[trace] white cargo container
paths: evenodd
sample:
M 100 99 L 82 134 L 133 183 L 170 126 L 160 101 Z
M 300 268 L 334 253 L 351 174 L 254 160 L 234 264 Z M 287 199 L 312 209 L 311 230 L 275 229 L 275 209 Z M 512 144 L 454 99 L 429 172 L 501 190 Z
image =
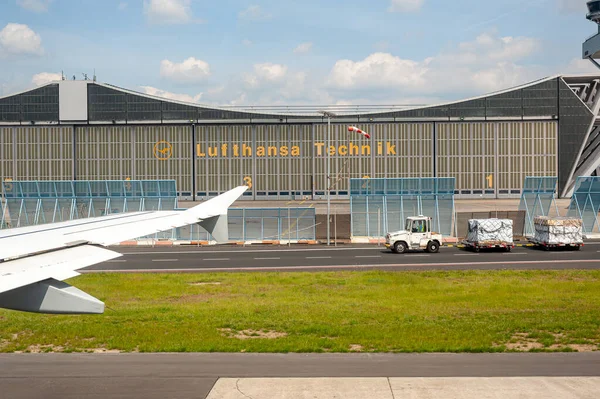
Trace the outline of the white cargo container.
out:
M 509 219 L 502 219 L 493 218 L 489 219 L 470 219 L 468 222 L 468 233 L 463 245 L 478 252 L 481 248 L 501 248 L 509 252 L 514 247 L 513 236 L 513 221 Z
M 553 247 L 572 247 L 578 249 L 584 245 L 583 241 L 582 220 L 577 218 L 540 216 L 534 219 L 534 236 L 530 241 L 535 244 L 545 247 L 547 249 Z

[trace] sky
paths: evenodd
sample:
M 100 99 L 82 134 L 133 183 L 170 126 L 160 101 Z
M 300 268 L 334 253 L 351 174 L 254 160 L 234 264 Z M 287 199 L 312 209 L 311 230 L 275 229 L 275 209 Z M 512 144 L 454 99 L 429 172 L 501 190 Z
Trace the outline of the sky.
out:
M 586 0 L 454 0 L 221 0 L 217 2 L 202 0 L 2 0 L 0 7 L 0 96 L 30 89 L 60 78 L 62 72 L 69 79 L 97 76 L 98 81 L 158 96 L 209 105 L 378 105 L 430 104 L 481 95 L 560 73 L 569 74 L 597 72 L 589 61 L 581 60 L 581 43 L 598 30 L 594 23 L 585 20 Z

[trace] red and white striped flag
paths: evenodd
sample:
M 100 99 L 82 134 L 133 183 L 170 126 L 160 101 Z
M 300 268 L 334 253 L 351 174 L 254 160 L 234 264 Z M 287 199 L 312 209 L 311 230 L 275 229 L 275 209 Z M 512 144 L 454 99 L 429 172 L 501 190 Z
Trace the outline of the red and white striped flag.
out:
M 369 139 L 370 138 L 370 134 L 361 130 L 356 127 L 352 126 L 349 126 L 348 129 L 349 132 L 356 132 L 364 136 Z

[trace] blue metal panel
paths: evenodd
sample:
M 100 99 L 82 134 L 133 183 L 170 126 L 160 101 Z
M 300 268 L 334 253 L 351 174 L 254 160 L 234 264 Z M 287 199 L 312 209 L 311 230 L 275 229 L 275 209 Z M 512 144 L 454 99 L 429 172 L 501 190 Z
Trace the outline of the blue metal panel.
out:
M 2 221 L 0 228 L 34 225 L 110 214 L 134 211 L 153 210 L 171 210 L 177 208 L 176 180 L 150 181 L 139 181 L 122 180 L 118 181 L 2 181 L 2 192 L 6 202 L 3 206 Z M 144 196 L 145 191 L 152 195 L 148 197 Z
M 388 231 L 395 231 L 403 229 L 406 217 L 420 215 L 430 216 L 433 220 L 433 228 L 445 235 L 451 235 L 454 218 L 454 200 L 455 178 L 402 178 L 394 179 L 383 178 L 379 179 L 350 179 L 351 195 L 351 236 L 356 237 L 381 237 Z
M 534 177 L 528 176 L 525 179 L 519 207 L 519 210 L 525 211 L 525 218 L 524 235 L 529 237 L 534 235 L 534 219 L 538 216 L 548 216 L 553 205 L 556 207 L 555 197 L 558 179 L 557 177 Z M 558 215 L 558 208 L 556 212 Z
M 581 218 L 583 223 L 583 229 L 584 233 L 595 233 L 599 231 L 600 227 L 600 219 L 598 215 L 600 211 L 600 177 L 578 177 L 576 182 L 574 191 L 569 208 L 568 216 Z
M 55 222 L 117 213 L 150 210 L 173 210 L 178 208 L 176 182 L 172 180 L 142 181 L 122 180 L 120 181 L 56 181 L 30 182 L 24 181 L 2 182 L 2 189 L 5 200 L 2 204 L 2 211 L 0 228 L 5 228 Z M 316 238 L 316 213 L 314 208 L 261 208 L 241 209 L 231 208 L 229 212 L 230 239 L 239 241 L 258 240 L 299 240 Z M 190 226 L 146 237 L 151 239 L 206 240 L 211 239 L 206 231 L 199 226 Z

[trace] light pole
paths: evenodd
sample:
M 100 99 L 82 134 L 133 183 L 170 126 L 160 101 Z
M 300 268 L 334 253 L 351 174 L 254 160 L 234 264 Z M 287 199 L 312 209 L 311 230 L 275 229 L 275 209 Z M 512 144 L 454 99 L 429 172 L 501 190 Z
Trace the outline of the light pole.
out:
M 328 111 L 319 111 L 322 115 L 328 117 L 328 127 L 326 143 L 327 159 L 326 173 L 327 195 L 327 246 L 331 245 L 330 244 L 330 190 L 331 186 L 330 169 L 330 131 L 331 123 L 330 125 L 331 118 L 337 115 L 333 113 Z
M 330 149 L 331 123 L 331 118 L 337 116 L 335 113 L 328 111 L 323 110 L 318 112 L 328 118 L 328 128 L 326 141 L 327 161 L 326 172 L 327 194 L 327 246 L 330 246 L 330 192 L 332 184 L 331 185 L 330 158 Z M 370 134 L 359 129 L 353 126 L 348 126 L 348 132 L 354 132 L 364 136 L 368 139 L 370 139 Z

